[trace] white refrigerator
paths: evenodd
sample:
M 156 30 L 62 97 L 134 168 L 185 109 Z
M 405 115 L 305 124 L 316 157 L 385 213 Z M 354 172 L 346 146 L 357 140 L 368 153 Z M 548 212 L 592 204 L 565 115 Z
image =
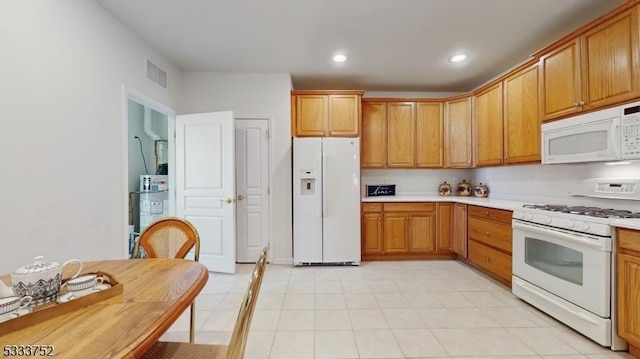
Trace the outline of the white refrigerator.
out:
M 358 138 L 293 138 L 293 253 L 294 265 L 335 264 L 358 265 L 361 259 L 360 236 L 360 146 Z

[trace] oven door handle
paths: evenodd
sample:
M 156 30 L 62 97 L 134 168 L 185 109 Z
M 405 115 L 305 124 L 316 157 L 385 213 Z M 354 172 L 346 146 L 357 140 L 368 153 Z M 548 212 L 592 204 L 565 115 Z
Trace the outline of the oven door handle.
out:
M 543 228 L 533 225 L 524 224 L 518 221 L 512 221 L 512 227 L 514 231 L 518 229 L 529 232 L 547 236 L 564 240 L 565 241 L 579 246 L 593 248 L 602 251 L 611 251 L 611 246 L 610 242 L 604 238 L 601 240 L 569 234 L 562 231 Z

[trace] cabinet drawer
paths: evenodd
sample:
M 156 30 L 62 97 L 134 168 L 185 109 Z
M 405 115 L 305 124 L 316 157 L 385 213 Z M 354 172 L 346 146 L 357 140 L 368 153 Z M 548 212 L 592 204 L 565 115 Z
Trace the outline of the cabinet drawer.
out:
M 468 206 L 468 215 L 473 217 L 489 219 L 507 224 L 511 224 L 512 218 L 512 212 L 510 211 L 496 209 L 484 207 L 476 206 Z
M 488 271 L 510 282 L 512 274 L 512 257 L 508 255 L 488 247 L 473 240 L 469 240 L 468 247 L 468 257 L 471 262 Z
M 363 213 L 374 212 L 381 212 L 382 210 L 383 204 L 381 203 L 363 203 L 362 206 L 362 211 Z
M 621 248 L 635 251 L 640 252 L 640 231 L 637 231 L 625 229 L 617 229 L 618 238 L 618 242 L 619 248 Z
M 407 211 L 414 212 L 435 211 L 435 203 L 384 203 L 384 211 Z
M 469 217 L 468 220 L 468 234 L 469 238 L 503 250 L 512 253 L 512 229 L 510 225 Z

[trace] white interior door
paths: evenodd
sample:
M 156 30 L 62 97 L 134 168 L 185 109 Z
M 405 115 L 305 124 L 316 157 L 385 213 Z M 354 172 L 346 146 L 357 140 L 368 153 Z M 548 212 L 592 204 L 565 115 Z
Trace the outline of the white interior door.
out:
M 237 262 L 255 262 L 259 256 L 260 250 L 269 244 L 269 221 L 270 216 L 269 193 L 269 146 L 268 119 L 236 119 L 236 180 L 237 206 L 236 211 L 237 221 L 236 225 L 237 233 Z
M 176 116 L 175 142 L 176 146 L 176 215 L 190 221 L 198 230 L 201 242 L 200 261 L 207 266 L 210 271 L 234 273 L 236 256 L 235 223 L 235 140 L 234 132 L 235 122 L 232 111 Z

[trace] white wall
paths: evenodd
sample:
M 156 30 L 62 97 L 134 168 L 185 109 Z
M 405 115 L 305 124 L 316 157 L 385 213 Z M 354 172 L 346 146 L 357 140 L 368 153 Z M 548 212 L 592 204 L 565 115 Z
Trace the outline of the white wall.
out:
M 640 178 L 640 163 L 633 163 L 629 165 L 610 166 L 600 163 L 592 164 L 558 165 L 530 165 L 508 166 L 474 169 L 473 174 L 474 183 L 482 182 L 488 184 L 490 192 L 489 197 L 521 200 L 533 203 L 574 205 L 588 205 L 631 210 L 635 212 L 640 212 L 640 201 L 592 199 L 573 197 L 569 194 L 579 192 L 578 188 L 583 185 L 582 179 L 593 178 Z
M 411 196 L 438 196 L 438 186 L 445 181 L 454 186 L 463 180 L 471 181 L 472 176 L 472 170 L 466 169 L 365 169 L 361 171 L 362 181 L 362 196 L 366 194 L 365 185 L 396 184 L 396 195 Z
M 2 109 L 0 143 L 2 177 L 0 188 L 0 244 L 0 273 L 6 273 L 18 267 L 32 262 L 34 255 L 44 255 L 46 260 L 63 261 L 70 258 L 91 259 L 123 257 L 126 250 L 127 191 L 126 184 L 126 143 L 122 140 L 127 127 L 123 120 L 123 85 L 169 106 L 175 106 L 175 89 L 166 90 L 145 78 L 145 56 L 149 58 L 167 71 L 171 84 L 180 82 L 180 72 L 94 1 L 76 0 L 2 1 L 0 5 L 0 42 L 2 49 L 0 60 L 0 105 Z
M 276 263 L 292 263 L 292 210 L 291 187 L 291 152 L 290 103 L 291 79 L 289 74 L 215 73 L 195 73 L 185 72 L 183 76 L 183 86 L 177 113 L 181 114 L 231 110 L 237 115 L 265 115 L 271 117 L 271 140 L 272 210 L 273 226 L 272 231 L 273 245 L 271 249 L 272 261 Z

